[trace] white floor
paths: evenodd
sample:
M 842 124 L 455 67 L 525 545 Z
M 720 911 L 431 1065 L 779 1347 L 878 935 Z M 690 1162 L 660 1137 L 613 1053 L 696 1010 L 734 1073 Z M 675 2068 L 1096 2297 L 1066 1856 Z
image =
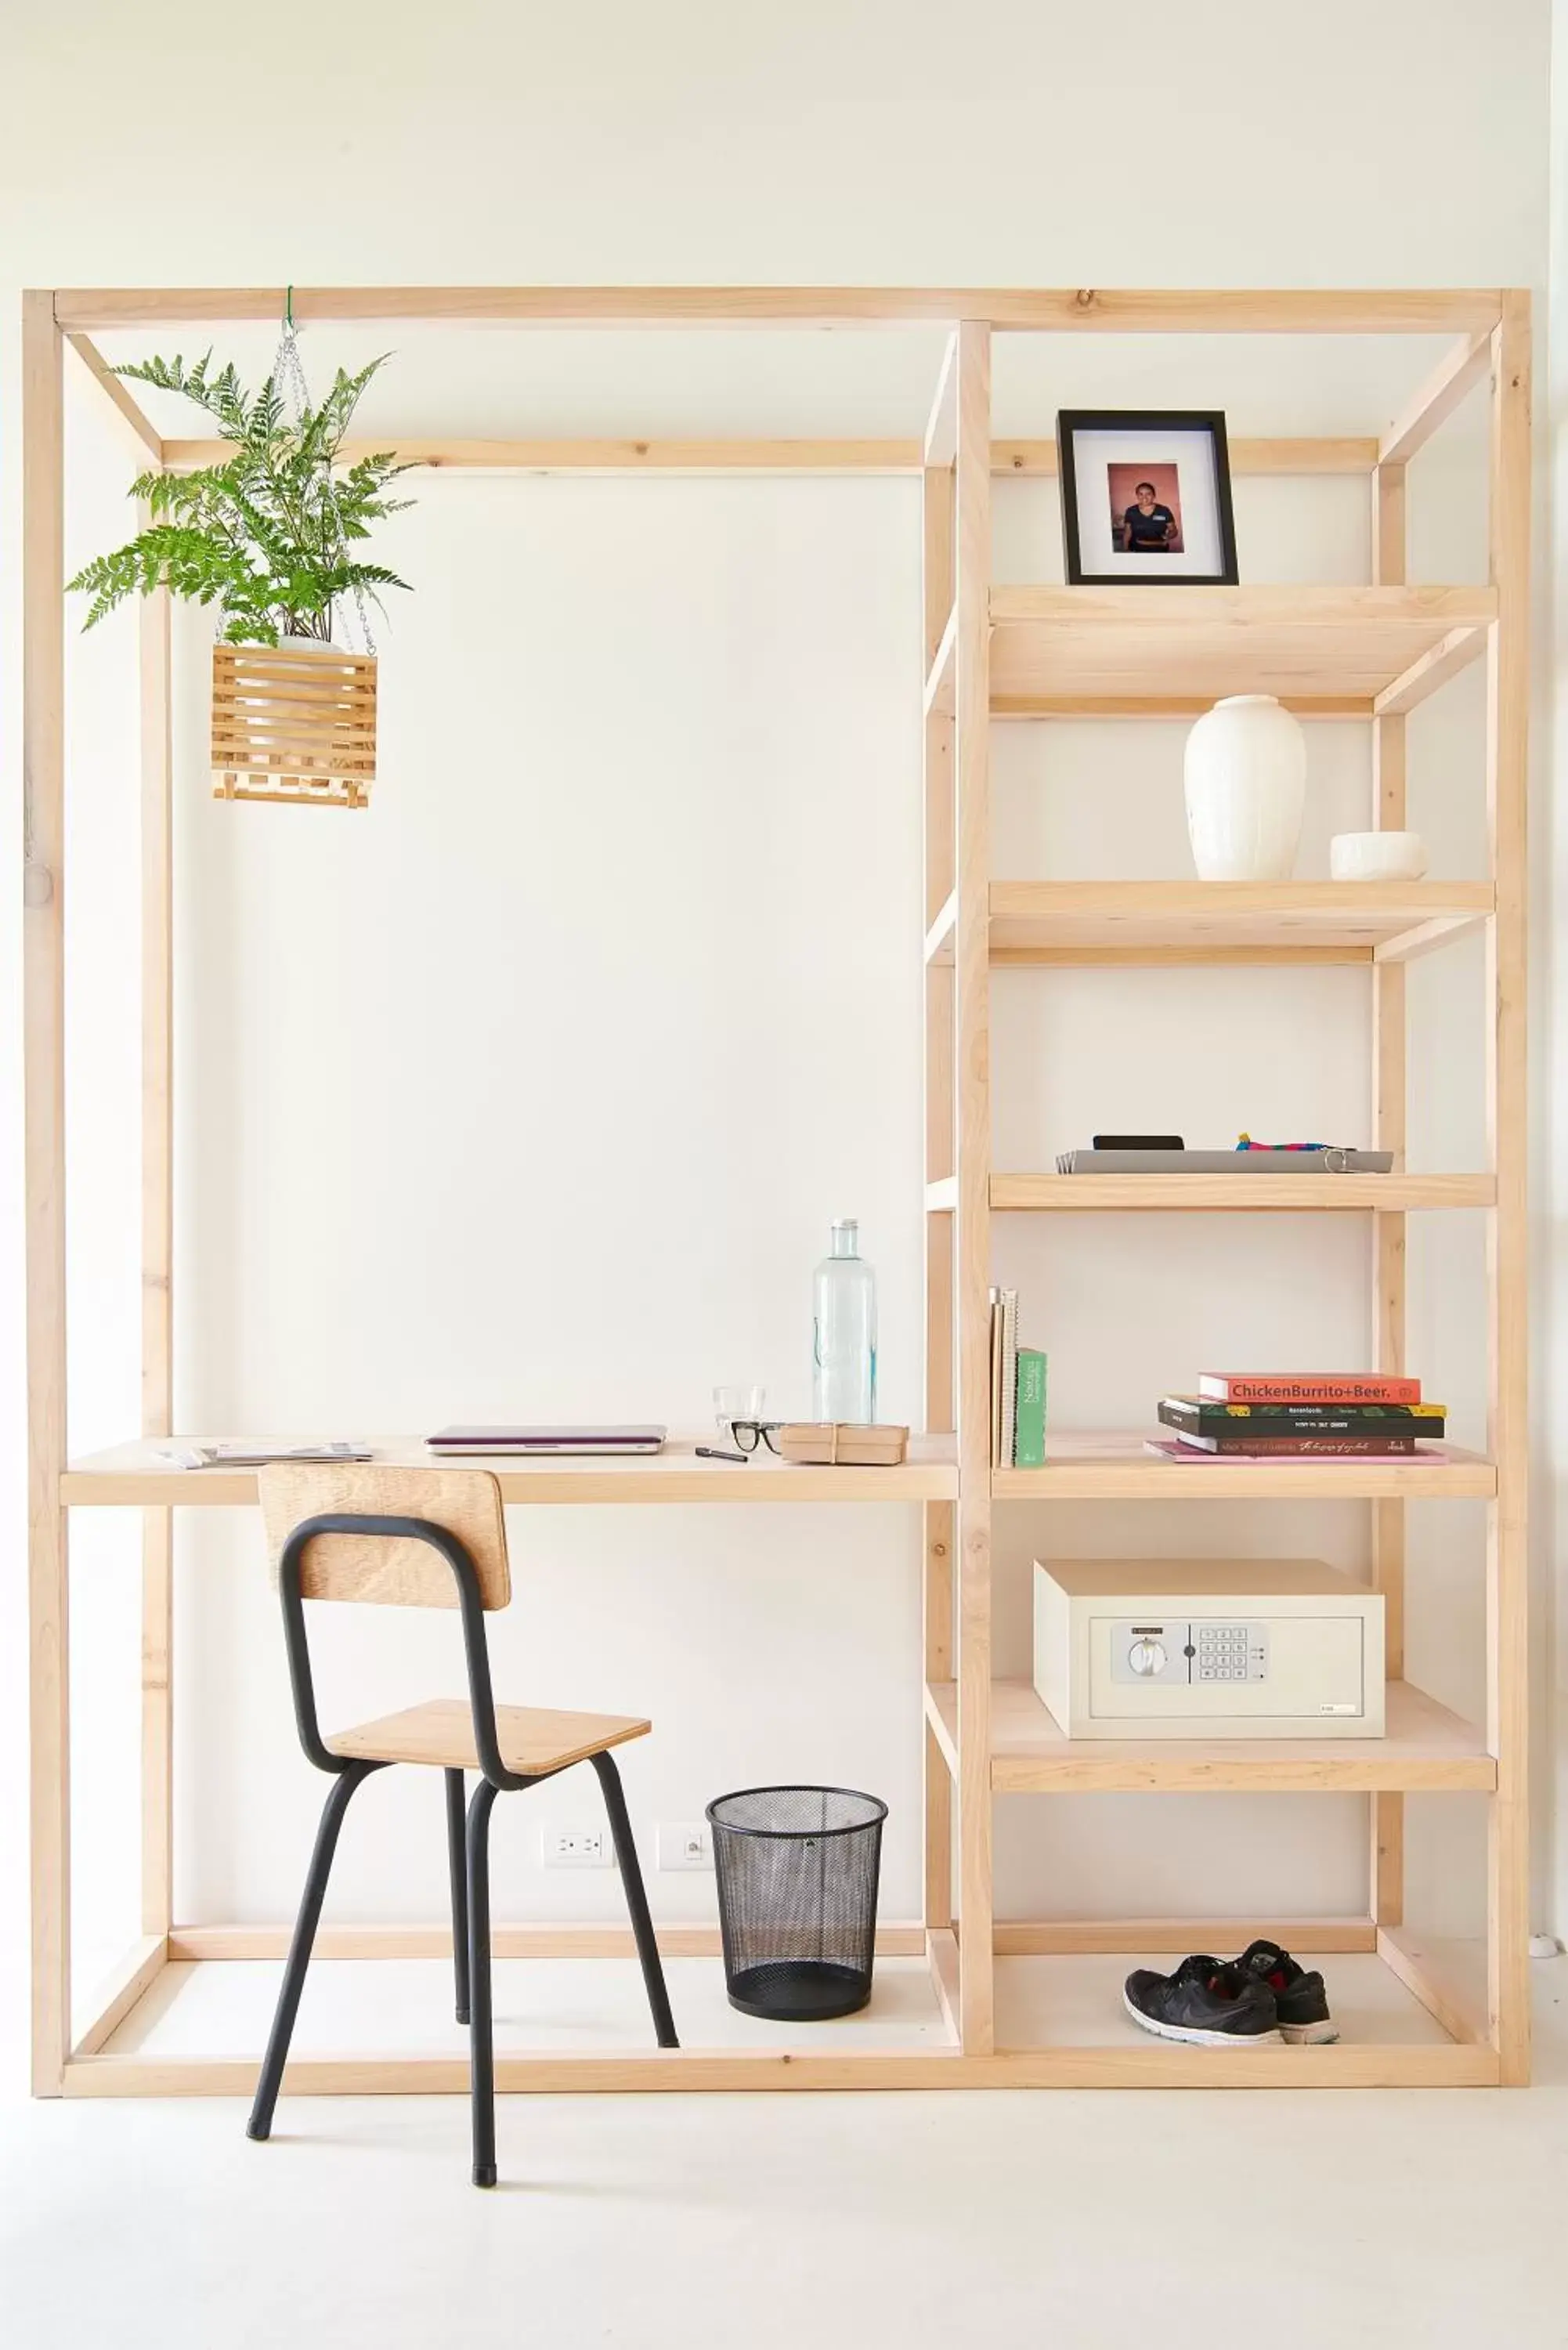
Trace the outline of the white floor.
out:
M 1278 2350 L 1511 2350 L 1568 2345 L 1563 2218 L 1568 2184 L 1568 1959 L 1537 1966 L 1540 2085 L 1529 2092 L 1137 2092 L 505 2099 L 500 2106 L 501 2190 L 486 2197 L 467 2185 L 467 2108 L 457 2099 L 297 2101 L 270 2147 L 250 2145 L 236 2102 L 8 2104 L 0 2113 L 0 2332 L 18 2350 L 434 2350 L 628 2345 L 629 2350 L 826 2350 L 1028 2343 L 1076 2350 L 1227 2350 L 1244 2332 Z M 316 2022 L 325 2028 L 348 1978 L 333 1969 Z M 148 2030 L 171 2033 L 182 1999 Z

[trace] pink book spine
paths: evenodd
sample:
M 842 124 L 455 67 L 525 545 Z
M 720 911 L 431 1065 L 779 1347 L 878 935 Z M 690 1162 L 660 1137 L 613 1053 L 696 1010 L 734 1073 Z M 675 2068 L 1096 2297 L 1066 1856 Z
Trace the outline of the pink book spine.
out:
M 1146 1439 L 1145 1451 L 1168 1460 L 1211 1464 L 1244 1461 L 1265 1465 L 1289 1459 L 1419 1460 L 1448 1457 L 1441 1446 L 1407 1441 L 1375 1446 L 1353 1440 L 1303 1440 L 1272 1448 L 1262 1445 L 1227 1446 L 1216 1452 L 1184 1444 L 1178 1440 Z

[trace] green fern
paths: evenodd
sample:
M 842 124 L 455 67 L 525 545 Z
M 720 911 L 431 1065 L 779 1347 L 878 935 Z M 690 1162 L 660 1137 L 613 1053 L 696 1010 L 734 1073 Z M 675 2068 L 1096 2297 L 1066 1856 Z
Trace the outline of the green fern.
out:
M 379 358 L 352 376 L 340 369 L 319 403 L 294 421 L 275 375 L 248 398 L 232 363 L 214 372 L 211 351 L 187 368 L 182 356 L 122 366 L 115 372 L 188 399 L 211 417 L 235 453 L 224 463 L 187 473 L 149 473 L 133 483 L 130 494 L 147 505 L 150 525 L 125 546 L 86 565 L 68 587 L 92 598 L 84 627 L 90 629 L 127 598 L 165 588 L 177 598 L 221 608 L 224 641 L 276 644 L 285 637 L 329 638 L 333 604 L 353 595 L 380 602 L 379 590 L 408 585 L 385 567 L 354 559 L 349 546 L 369 538 L 371 525 L 411 503 L 387 495 L 388 486 L 408 469 L 386 452 L 364 457 L 334 475 L 334 464 L 363 392 L 386 360 Z

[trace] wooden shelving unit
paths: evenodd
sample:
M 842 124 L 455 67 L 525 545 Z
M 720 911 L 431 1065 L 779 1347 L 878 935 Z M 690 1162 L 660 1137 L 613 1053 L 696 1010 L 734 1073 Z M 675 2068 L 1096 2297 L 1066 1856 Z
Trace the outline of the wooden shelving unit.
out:
M 1224 693 L 1272 693 L 1305 716 L 1388 715 L 1405 713 L 1483 651 L 1497 608 L 1496 589 L 1473 588 L 1272 586 L 1227 588 L 1162 586 L 1157 598 L 1137 588 L 996 588 L 992 590 L 991 703 L 997 715 L 1196 715 Z
M 1272 883 L 1108 882 L 992 882 L 989 894 L 992 966 L 1235 963 L 1247 965 L 1401 963 L 1449 943 L 1482 926 L 1495 911 L 1495 890 L 1490 883 L 1341 883 L 1327 881 Z M 950 921 L 943 933 L 950 961 Z
M 990 958 L 992 968 L 1041 966 L 1352 965 L 1405 963 L 1481 928 L 1495 910 L 1495 890 L 1483 883 L 1360 883 L 1039 882 L 994 882 L 990 890 Z M 950 893 L 928 926 L 924 953 L 928 965 L 951 965 L 957 895 Z
M 998 1679 L 992 1687 L 992 1784 L 995 1792 L 1369 1792 L 1495 1791 L 1498 1771 L 1482 1732 L 1408 1684 L 1396 1680 L 1387 1687 L 1386 1736 L 1365 1740 L 1173 1742 L 1072 1740 L 1063 1734 L 1028 1682 Z M 958 1754 L 956 1687 L 948 1682 L 927 1690 L 927 1720 L 952 1766 Z
M 1048 1461 L 1039 1468 L 998 1468 L 992 1472 L 992 1498 L 1013 1501 L 1241 1498 L 1399 1500 L 1411 1498 L 1493 1499 L 1498 1492 L 1498 1471 L 1491 1460 L 1450 1442 L 1422 1444 L 1414 1455 L 1386 1460 L 1323 1458 L 1270 1461 L 1234 1460 L 1177 1461 L 1148 1453 L 1141 1432 L 1050 1432 Z
M 1506 293 L 1488 327 L 1469 326 L 1376 449 L 1369 468 L 1375 577 L 1363 586 L 1122 588 L 996 586 L 991 578 L 990 328 L 961 324 L 940 381 L 925 452 L 928 1425 L 957 1431 L 960 1501 L 927 1506 L 928 1924 L 957 1923 L 957 2011 L 966 2053 L 996 2045 L 995 1954 L 1072 1946 L 993 1921 L 992 1802 L 1000 1792 L 1362 1791 L 1369 1797 L 1368 1915 L 1344 1926 L 1337 1947 L 1374 1950 L 1440 2025 L 1445 2043 L 1420 2053 L 1429 2078 L 1515 2082 L 1527 2075 L 1524 1555 L 1523 909 L 1529 448 L 1528 303 Z M 1443 1443 L 1398 1461 L 1168 1461 L 1147 1452 L 1141 1433 L 1049 1432 L 1044 1468 L 991 1468 L 987 1345 L 992 1218 L 997 1213 L 1366 1213 L 1372 1218 L 1376 1367 L 1406 1366 L 1406 1217 L 1462 1208 L 1488 1219 L 1490 1422 L 1486 1454 Z M 1372 1578 L 1387 1598 L 1388 1731 L 1378 1742 L 1075 1742 L 1061 1736 L 1028 1685 L 992 1679 L 992 1510 L 1012 1503 L 1316 1499 L 1367 1503 Z M 1194 716 L 1227 693 L 1272 692 L 1304 717 L 1361 718 L 1374 733 L 1373 826 L 1405 824 L 1407 713 L 1473 660 L 1487 666 L 1490 875 L 1477 882 L 1372 885 L 996 880 L 990 870 L 989 748 L 993 720 Z M 1390 1174 L 1072 1176 L 992 1166 L 989 986 L 995 967 L 1365 965 L 1370 976 L 1375 1071 L 1368 1139 L 1394 1155 Z M 1430 1176 L 1406 1168 L 1406 966 L 1480 929 L 1487 941 L 1490 1165 L 1473 1172 Z M 1487 1503 L 1490 1704 L 1485 1723 L 1464 1723 L 1403 1679 L 1404 1504 L 1447 1497 Z M 1457 1995 L 1403 1930 L 1403 1797 L 1416 1790 L 1481 1792 L 1490 1804 L 1488 1983 L 1483 2013 Z M 1490 378 L 1490 577 L 1483 587 L 1414 585 L 1405 576 L 1406 464 L 1481 377 Z M 1169 1920 L 1085 1927 L 1079 1950 L 1228 1948 L 1224 1928 Z M 1411 2050 L 1363 2046 L 1359 2080 L 1409 2081 Z M 1085 2081 L 1128 2080 L 1127 2050 L 1078 2051 Z M 1142 2051 L 1136 2078 L 1197 2078 L 1181 2051 Z M 1282 296 L 1276 327 L 1307 324 Z
M 955 288 L 294 288 L 296 321 L 420 320 L 441 329 L 593 325 L 953 328 L 922 438 L 892 441 L 419 439 L 399 453 L 433 466 L 589 473 L 911 473 L 920 476 L 926 546 L 920 687 L 926 732 L 927 1427 L 899 1471 L 702 1463 L 684 1442 L 656 1460 L 512 1464 L 503 1472 L 517 1504 L 879 1503 L 923 1511 L 923 1688 L 910 1692 L 911 1726 L 925 1721 L 924 1914 L 882 1922 L 886 1954 L 923 1955 L 949 2045 L 559 2052 L 501 2055 L 501 2090 L 1459 2085 L 1525 2078 L 1524 775 L 1530 498 L 1528 296 L 1497 291 L 973 291 Z M 92 338 L 194 324 L 277 320 L 282 287 L 33 292 L 23 312 L 25 964 L 34 2085 L 39 2095 L 248 2094 L 256 2060 L 143 2056 L 114 2040 L 170 1964 L 280 1958 L 287 1927 L 181 1924 L 174 1911 L 172 1515 L 176 1508 L 254 1505 L 252 1472 L 181 1471 L 158 1457 L 172 1426 L 174 971 L 171 865 L 173 752 L 168 605 L 143 606 L 140 652 L 143 1409 L 140 1437 L 108 1452 L 71 1459 L 66 1417 L 64 367 L 81 362 L 125 428 L 128 462 L 172 470 L 209 462 L 208 444 L 162 440 Z M 1417 1210 L 1465 1207 L 1487 1216 L 1491 1380 L 1488 1452 L 1432 1445 L 1409 1461 L 1174 1463 L 1149 1456 L 1137 1432 L 1054 1437 L 1043 1468 L 992 1471 L 987 1293 L 993 1211 L 1276 1210 L 1371 1212 L 1378 1363 L 1399 1367 L 1405 1347 L 1404 1218 Z M 1159 595 L 993 585 L 989 575 L 993 480 L 1050 477 L 1052 442 L 996 439 L 989 398 L 993 333 L 1449 334 L 1449 356 L 1382 438 L 1238 440 L 1237 473 L 1362 477 L 1371 488 L 1375 577 L 1363 587 L 1163 588 Z M 1388 1602 L 1389 1738 L 1227 1747 L 1084 1746 L 1057 1738 L 1031 1690 L 992 1683 L 991 1528 L 992 1507 L 1023 1501 L 1353 1498 L 1369 1508 L 1375 1575 Z M 993 881 L 990 872 L 990 725 L 1060 714 L 1123 718 L 1196 712 L 1222 692 L 1275 691 L 1306 716 L 1359 716 L 1376 743 L 1376 820 L 1404 822 L 1405 712 L 1483 655 L 1488 681 L 1491 872 L 1485 881 L 1347 888 Z M 1110 1954 L 1236 1947 L 1253 1920 L 993 1920 L 992 1804 L 997 1793 L 1082 1787 L 1363 1790 L 1371 1810 L 1366 1913 L 1270 1922 L 1303 1951 L 1347 1950 L 1405 2001 L 1405 2036 L 1311 2049 L 1210 2051 L 998 2030 L 994 1961 L 1077 1970 Z M 1373 1139 L 1394 1152 L 1389 1178 L 1139 1179 L 1088 1196 L 1075 1179 L 992 1167 L 988 996 L 992 966 L 1366 963 L 1377 1049 Z M 81 1507 L 141 1512 L 141 1932 L 74 2028 L 71 2011 L 68 1525 Z M 1491 1164 L 1440 1178 L 1405 1170 L 1405 965 L 1480 927 L 1490 993 Z M 1488 1506 L 1489 1718 L 1469 1726 L 1402 1680 L 1403 1504 L 1468 1497 Z M 1402 1925 L 1402 1805 L 1407 1792 L 1468 1788 L 1490 1804 L 1490 1937 L 1485 2001 Z M 1405 465 L 1472 385 L 1491 378 L 1491 575 L 1484 587 L 1414 587 L 1405 579 Z M 286 2091 L 305 2094 L 462 2092 L 467 2066 L 449 2054 L 311 2057 L 289 2065 Z M 334 1956 L 431 1958 L 446 1937 L 425 1925 L 328 1929 Z M 626 1939 L 599 1928 L 497 1926 L 501 1954 L 608 1955 Z M 664 1939 L 672 1956 L 717 1955 L 717 1932 L 680 1929 Z M 379 1440 L 390 1459 L 424 1457 L 409 1439 Z
M 1491 1207 L 1495 1202 L 1496 1180 L 1489 1175 L 1407 1176 L 1391 1172 L 1386 1175 L 1107 1175 L 1090 1178 L 1043 1173 L 995 1173 L 989 1183 L 992 1211 L 1087 1213 L 1110 1211 L 1337 1212 L 1361 1210 L 1390 1214 L 1422 1209 Z

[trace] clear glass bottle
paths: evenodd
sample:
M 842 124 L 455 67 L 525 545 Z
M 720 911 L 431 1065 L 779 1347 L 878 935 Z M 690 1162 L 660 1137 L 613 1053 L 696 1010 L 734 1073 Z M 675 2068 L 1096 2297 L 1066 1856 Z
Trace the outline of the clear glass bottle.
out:
M 840 1219 L 832 1225 L 830 1253 L 816 1265 L 814 1279 L 814 1419 L 868 1425 L 876 1419 L 877 1339 L 876 1281 L 873 1270 L 858 1254 L 858 1222 Z

